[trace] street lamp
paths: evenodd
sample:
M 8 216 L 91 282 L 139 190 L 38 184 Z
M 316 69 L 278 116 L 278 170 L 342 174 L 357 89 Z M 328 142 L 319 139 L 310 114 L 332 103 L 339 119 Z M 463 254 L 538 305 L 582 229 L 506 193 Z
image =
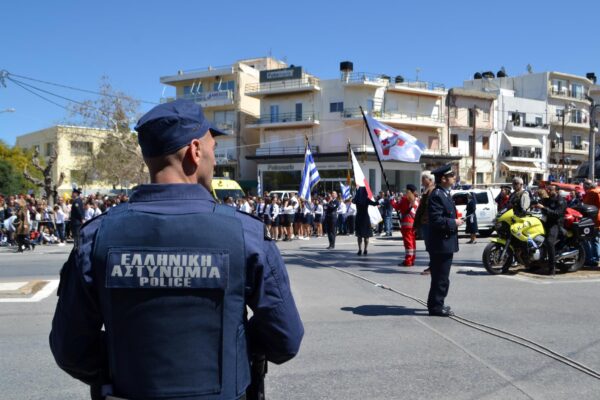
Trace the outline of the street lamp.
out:
M 565 173 L 565 136 L 564 132 L 565 124 L 565 115 L 570 112 L 576 108 L 575 104 L 571 102 L 571 103 L 566 104 L 564 110 L 563 108 L 562 117 L 562 132 L 561 136 L 562 146 L 562 171 L 564 175 Z
M 8 109 L 0 110 L 0 113 L 10 112 L 14 112 L 17 110 L 13 108 L 6 108 Z
M 590 102 L 590 111 L 589 115 L 590 121 L 589 146 L 588 178 L 593 182 L 595 179 L 595 133 L 599 130 L 596 126 L 596 122 L 595 113 L 598 108 L 600 108 L 600 104 L 595 104 L 594 99 L 586 95 L 586 99 Z

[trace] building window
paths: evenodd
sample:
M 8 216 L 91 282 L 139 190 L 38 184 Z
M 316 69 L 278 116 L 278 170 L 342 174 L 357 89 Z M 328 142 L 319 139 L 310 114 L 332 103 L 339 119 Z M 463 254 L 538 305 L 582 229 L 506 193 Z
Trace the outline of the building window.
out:
M 580 135 L 573 135 L 572 138 L 572 144 L 574 149 L 581 149 L 583 148 Z
M 469 110 L 468 108 L 468 126 L 472 128 L 475 122 L 474 115 L 475 117 L 474 110 L 470 108 Z
M 270 123 L 279 122 L 279 106 L 277 105 L 271 105 L 270 108 Z
M 574 97 L 579 99 L 583 99 L 584 97 L 584 89 L 583 85 L 579 84 L 572 84 L 571 87 L 571 97 Z
M 575 123 L 579 123 L 579 124 L 588 122 L 587 121 L 587 119 L 586 119 L 584 114 L 583 114 L 582 110 L 573 110 L 570 115 L 570 122 Z
M 483 184 L 484 182 L 484 173 L 478 172 L 476 174 L 476 178 L 477 184 Z
M 53 156 L 54 148 L 54 143 L 47 143 L 45 147 L 45 154 L 48 158 L 49 157 Z
M 514 126 L 525 126 L 526 118 L 526 114 L 524 113 L 515 112 L 511 112 L 511 122 L 512 120 Z
M 74 141 L 70 143 L 71 155 L 76 156 L 86 155 L 91 155 L 92 153 L 93 146 L 92 142 L 91 142 Z
M 343 112 L 343 102 L 333 102 L 331 103 L 330 104 L 330 111 L 331 113 L 336 112 Z
M 486 136 L 483 136 L 482 139 L 482 149 L 485 150 L 489 150 L 490 148 L 489 144 L 489 140 L 490 138 Z
M 373 112 L 374 108 L 374 100 L 372 99 L 367 99 L 367 109 L 369 112 Z
M 552 82 L 552 92 L 553 94 L 566 95 L 567 93 L 567 82 L 563 80 L 557 79 L 553 79 Z
M 228 81 L 224 81 L 214 82 L 213 87 L 213 91 L 225 91 L 230 90 L 228 91 L 233 91 L 235 87 L 235 83 L 232 79 Z
M 458 142 L 459 142 L 457 134 L 451 134 L 450 137 L 450 143 L 451 147 L 458 147 Z
M 539 127 L 543 126 L 543 118 L 541 117 L 535 117 L 535 125 Z
M 482 110 L 482 120 L 485 122 L 489 122 L 490 114 L 488 110 Z

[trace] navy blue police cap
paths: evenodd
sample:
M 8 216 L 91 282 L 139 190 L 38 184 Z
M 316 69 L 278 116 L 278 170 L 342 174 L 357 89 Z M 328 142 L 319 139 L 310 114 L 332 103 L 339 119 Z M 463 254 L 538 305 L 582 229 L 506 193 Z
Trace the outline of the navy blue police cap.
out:
M 454 175 L 451 164 L 447 164 L 445 165 L 440 167 L 430 172 L 435 176 L 439 178 L 443 176 Z
M 215 128 L 206 118 L 201 106 L 190 100 L 179 99 L 174 101 L 158 105 L 141 117 L 135 128 L 138 134 L 138 140 L 143 156 L 147 158 L 170 154 L 188 145 L 192 140 L 202 138 L 209 131 L 214 136 L 227 134 Z
M 416 186 L 412 184 L 407 184 L 406 187 L 407 190 L 414 192 L 418 191 L 417 190 Z

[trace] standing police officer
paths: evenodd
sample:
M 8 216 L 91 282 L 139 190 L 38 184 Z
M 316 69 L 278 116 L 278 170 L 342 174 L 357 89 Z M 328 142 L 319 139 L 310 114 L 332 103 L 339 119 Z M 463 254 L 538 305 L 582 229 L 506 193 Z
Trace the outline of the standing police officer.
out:
M 430 257 L 431 284 L 427 303 L 429 315 L 434 316 L 448 317 L 453 315 L 450 307 L 443 304 L 449 288 L 449 275 L 454 253 L 458 251 L 458 227 L 464 223 L 463 219 L 458 219 L 455 206 L 450 195 L 450 188 L 455 184 L 455 176 L 449 163 L 431 172 L 435 177 L 436 187 L 429 196 L 427 210 L 430 229 L 429 238 L 426 242 L 426 247 Z
M 266 238 L 263 222 L 229 207 L 217 204 L 209 192 L 215 164 L 215 136 L 223 133 L 212 128 L 205 118 L 201 107 L 190 101 L 178 100 L 155 107 L 141 118 L 136 128 L 143 156 L 150 172 L 152 184 L 140 186 L 131 197 L 130 202 L 113 208 L 82 226 L 79 248 L 73 251 L 61 272 L 59 299 L 50 334 L 50 346 L 58 365 L 72 376 L 91 386 L 93 398 L 112 395 L 128 399 L 237 399 L 243 397 L 250 382 L 250 355 L 265 355 L 268 362 L 283 363 L 296 355 L 303 335 L 303 328 L 291 291 L 285 266 L 274 242 Z M 253 317 L 247 321 L 246 304 L 253 310 Z
M 73 188 L 72 193 L 72 200 L 70 216 L 70 225 L 71 233 L 75 246 L 77 246 L 79 239 L 79 233 L 82 225 L 85 219 L 85 213 L 83 201 L 80 197 L 81 192 L 78 188 Z

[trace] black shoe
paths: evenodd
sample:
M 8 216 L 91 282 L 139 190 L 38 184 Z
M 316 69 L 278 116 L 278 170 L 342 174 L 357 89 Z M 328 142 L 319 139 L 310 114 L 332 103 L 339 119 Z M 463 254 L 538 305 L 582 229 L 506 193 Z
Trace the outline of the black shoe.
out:
M 445 306 L 440 310 L 430 310 L 429 313 L 430 316 L 446 317 L 450 317 L 455 315 L 453 311 L 452 312 L 449 306 Z
M 368 253 L 366 249 L 363 251 L 363 255 L 367 255 Z
M 357 255 L 360 255 L 358 256 L 362 255 L 362 250 L 359 250 L 357 253 Z

